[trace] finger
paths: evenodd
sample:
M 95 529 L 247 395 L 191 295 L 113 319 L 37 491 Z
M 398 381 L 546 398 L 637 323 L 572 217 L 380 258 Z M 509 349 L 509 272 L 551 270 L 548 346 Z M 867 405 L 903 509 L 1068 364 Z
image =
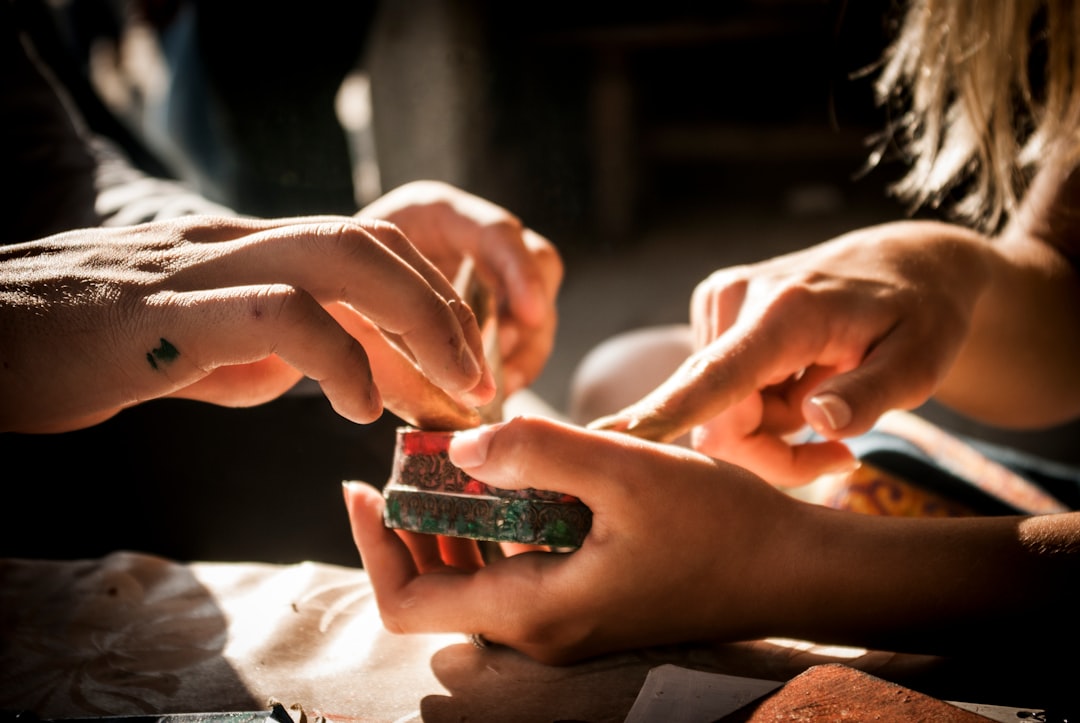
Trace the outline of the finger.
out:
M 499 339 L 503 356 L 503 373 L 507 392 L 511 393 L 530 384 L 541 372 L 553 349 L 558 316 L 556 302 L 564 271 L 562 262 L 554 246 L 543 236 L 527 228 L 521 233 L 528 255 L 525 261 L 529 277 L 521 281 L 508 283 L 510 313 L 500 313 Z
M 805 428 L 808 423 L 803 411 L 803 403 L 811 390 L 815 388 L 825 379 L 836 374 L 836 369 L 814 365 L 808 369 L 764 389 L 758 394 L 750 396 L 734 405 L 731 409 L 737 409 L 752 399 L 760 399 L 758 418 L 752 422 L 748 421 L 737 433 L 745 435 L 756 432 L 784 436 Z M 730 412 L 725 412 L 723 416 L 727 417 Z
M 508 395 L 529 385 L 540 375 L 554 347 L 557 318 L 553 309 L 548 321 L 541 328 L 522 329 L 514 325 L 499 327 L 499 341 L 503 351 L 502 368 L 504 383 L 504 392 Z
M 531 229 L 523 229 L 520 224 L 500 223 L 485 228 L 480 247 L 480 262 L 492 270 L 498 281 L 498 287 L 507 301 L 513 317 L 526 327 L 537 327 L 543 324 L 553 309 L 558 287 L 561 283 L 563 271 L 561 261 L 553 245 L 545 238 Z
M 496 392 L 496 382 L 491 370 L 486 366 L 483 340 L 476 313 L 460 295 L 452 283 L 391 224 L 381 221 L 374 221 L 374 231 L 378 239 L 395 253 L 420 272 L 436 291 L 446 299 L 457 316 L 465 335 L 469 349 L 475 354 L 479 351 L 478 361 L 483 367 L 483 374 L 477 385 L 461 395 L 479 407 L 490 400 Z M 395 342 L 401 342 L 400 336 L 390 335 Z
M 362 482 L 350 482 L 342 485 L 354 541 L 376 596 L 385 627 L 393 633 L 485 631 L 498 618 L 493 614 L 499 605 L 496 597 L 477 577 L 485 572 L 467 573 L 447 569 L 439 574 L 420 574 L 408 547 L 395 533 L 383 526 L 382 515 L 385 502 L 377 489 Z
M 384 405 L 407 423 L 418 428 L 430 430 L 451 430 L 472 428 L 480 423 L 482 417 L 475 407 L 466 406 L 435 385 L 426 377 L 413 360 L 401 353 L 398 347 L 388 342 L 377 328 L 350 308 L 339 304 L 328 306 L 329 313 L 365 348 Z
M 499 545 L 501 553 L 504 557 L 510 557 L 529 552 L 550 552 L 553 547 L 546 545 L 538 545 L 525 543 L 507 542 L 501 542 Z
M 919 343 L 919 335 L 907 334 L 902 326 L 881 340 L 858 367 L 828 378 L 810 392 L 803 404 L 804 415 L 816 432 L 830 439 L 860 434 L 870 429 L 882 414 L 892 409 L 913 409 L 928 400 L 937 387 L 955 348 Z
M 286 283 L 305 290 L 322 303 L 347 302 L 382 328 L 404 340 L 427 375 L 439 386 L 456 393 L 468 393 L 484 382 L 482 345 L 476 321 L 442 275 L 420 256 L 405 254 L 412 264 L 396 252 L 410 247 L 391 224 L 342 219 L 338 221 L 277 227 L 216 245 L 212 261 L 193 266 L 176 277 L 198 288 L 233 284 Z M 478 392 L 486 396 L 494 395 L 494 384 Z
M 451 568 L 469 571 L 478 569 L 485 566 L 477 543 L 472 540 L 397 530 L 393 532 L 409 551 L 415 572 L 421 574 L 441 571 Z M 381 519 L 385 501 L 366 500 L 363 508 L 374 510 L 358 513 L 361 518 L 378 514 L 378 522 L 372 521 L 360 523 L 385 527 Z M 369 497 L 373 492 L 381 498 L 381 494 L 373 487 L 356 483 L 344 484 L 347 504 L 350 499 L 350 488 L 354 486 L 361 488 L 356 494 Z M 354 528 L 354 538 L 358 533 Z
M 476 570 L 484 567 L 484 563 L 480 548 L 476 541 L 464 538 L 444 536 L 439 535 L 437 541 L 441 558 L 445 564 L 456 569 L 469 570 Z
M 408 546 L 394 532 L 383 524 L 383 513 L 385 502 L 379 490 L 363 482 L 347 482 L 342 486 L 353 538 L 361 558 L 363 567 L 367 570 L 377 597 L 384 591 L 393 592 L 402 589 L 419 573 Z
M 258 405 L 275 399 L 295 385 L 304 376 L 275 354 L 257 362 L 217 368 L 204 378 L 178 391 L 170 396 L 230 406 L 241 407 Z
M 697 348 L 704 348 L 734 325 L 746 300 L 749 284 L 746 279 L 731 280 L 737 269 L 726 269 L 712 274 L 695 288 L 691 298 L 691 312 L 690 317 Z
M 535 417 L 516 417 L 510 421 L 455 433 L 449 447 L 449 455 L 452 462 L 477 479 L 506 489 L 520 489 L 539 486 L 542 479 L 542 488 L 578 497 L 586 503 L 603 495 L 606 506 L 621 498 L 633 497 L 640 473 L 640 459 L 628 453 L 631 448 L 648 449 L 655 453 L 680 454 L 688 450 L 662 449 L 644 441 L 621 435 L 600 434 L 547 418 Z
M 850 471 L 857 463 L 849 448 L 840 441 L 832 441 L 791 444 L 781 436 L 765 433 L 753 434 L 739 440 L 738 444 L 733 445 L 727 442 L 721 434 L 721 440 L 712 439 L 714 425 L 704 425 L 693 430 L 692 441 L 694 448 L 706 454 L 748 469 L 777 487 L 789 488 L 807 484 L 823 474 L 846 471 Z
M 424 574 L 445 569 L 447 566 L 443 560 L 438 538 L 434 535 L 398 530 L 397 535 L 408 548 L 419 573 Z
M 496 269 L 498 278 L 504 280 L 519 318 L 538 324 L 543 317 L 545 300 L 563 279 L 562 263 L 552 243 L 530 229 L 523 229 L 521 223 L 498 206 L 480 198 L 469 197 L 458 201 L 473 205 L 471 218 L 458 213 L 447 215 L 443 231 L 453 246 L 469 255 L 484 249 L 489 267 Z M 212 223 L 192 224 L 186 235 L 189 240 L 201 243 L 215 243 L 238 240 L 255 232 L 280 230 L 298 226 L 341 223 L 340 216 L 294 216 L 274 219 L 250 218 L 221 218 Z M 355 222 L 368 230 L 383 244 L 413 267 L 446 299 L 458 298 L 453 285 L 393 224 L 373 217 L 354 217 Z M 478 234 L 476 219 L 486 220 L 484 230 Z M 484 234 L 489 238 L 479 243 L 475 240 Z
M 507 300 L 514 316 L 530 327 L 541 323 L 547 310 L 547 301 L 553 296 L 550 292 L 561 282 L 561 263 L 553 245 L 541 235 L 525 227 L 519 219 L 505 209 L 483 198 L 454 190 L 448 197 L 450 204 L 436 206 L 444 212 L 440 217 L 441 235 L 462 254 L 474 257 L 489 283 L 493 283 L 499 297 Z
M 458 298 L 453 287 L 441 272 L 422 254 L 418 251 L 392 223 L 376 219 L 359 219 L 326 215 L 317 215 L 271 219 L 239 218 L 215 219 L 211 222 L 192 223 L 185 231 L 185 238 L 196 243 L 215 243 L 243 240 L 255 233 L 285 231 L 299 227 L 310 227 L 320 225 L 331 226 L 342 223 L 354 223 L 372 235 L 381 243 L 415 269 L 441 295 L 448 300 Z
M 360 423 L 371 422 L 381 414 L 382 406 L 364 350 L 310 295 L 287 285 L 273 285 L 181 293 L 160 293 L 147 299 L 153 313 L 145 325 L 152 327 L 141 333 L 147 339 L 137 359 L 126 360 L 140 386 L 140 398 L 151 398 L 182 389 L 205 377 L 211 371 L 223 367 L 259 362 L 275 355 L 301 373 L 318 382 L 338 414 Z
M 667 379 L 642 399 L 618 413 L 592 422 L 589 428 L 621 431 L 646 439 L 669 442 L 720 413 L 736 402 L 768 384 L 772 380 L 808 366 L 818 354 L 814 333 L 801 333 L 774 313 L 756 327 L 749 330 L 736 326 L 704 348 L 693 354 Z

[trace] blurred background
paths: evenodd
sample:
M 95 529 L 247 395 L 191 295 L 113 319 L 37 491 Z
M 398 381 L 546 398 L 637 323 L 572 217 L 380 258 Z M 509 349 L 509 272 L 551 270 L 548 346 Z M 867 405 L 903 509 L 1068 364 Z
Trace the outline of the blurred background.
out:
M 534 390 L 555 409 L 564 412 L 572 370 L 592 346 L 616 333 L 650 325 L 685 322 L 691 290 L 712 270 L 808 246 L 860 226 L 907 215 L 886 191 L 903 170 L 890 158 L 868 172 L 869 142 L 886 123 L 871 94 L 872 69 L 896 21 L 895 0 L 725 0 L 708 3 L 670 0 L 655 5 L 557 0 L 531 4 L 476 0 L 307 1 L 283 8 L 249 0 L 52 0 L 47 6 L 58 31 L 58 50 L 68 53 L 103 103 L 95 111 L 118 119 L 117 133 L 148 152 L 163 171 L 193 183 L 209 196 L 248 214 L 351 213 L 383 191 L 420 177 L 447 181 L 507 207 L 560 248 L 566 267 L 555 352 Z M 226 410 L 170 400 L 142 405 L 99 427 L 54 438 L 9 436 L 2 442 L 42 461 L 21 495 L 35 495 L 48 513 L 24 518 L 4 531 L 0 548 L 18 556 L 92 556 L 125 546 L 183 559 L 303 560 L 357 564 L 339 492 L 343 478 L 385 482 L 393 441 L 394 418 L 361 429 L 335 416 L 317 390 L 301 383 L 293 394 L 256 410 Z M 1064 449 L 1039 433 L 1008 437 L 1053 457 Z M 929 406 L 924 412 L 966 431 L 994 435 Z
M 216 200 L 253 215 L 349 211 L 402 183 L 424 177 L 444 180 L 503 205 L 557 244 L 568 263 L 562 334 L 552 364 L 535 389 L 558 409 L 564 409 L 567 374 L 588 345 L 623 328 L 685 319 L 689 292 L 709 269 L 814 243 L 869 219 L 897 216 L 883 190 L 890 177 L 887 168 L 863 175 L 870 140 L 885 124 L 870 92 L 871 71 L 895 22 L 894 0 L 728 0 L 710 3 L 675 0 L 654 6 L 556 1 L 526 5 L 484 1 L 305 2 L 304 11 L 272 11 L 252 0 L 223 3 L 192 0 L 67 0 L 71 31 L 85 51 L 90 76 L 109 105 L 178 173 Z

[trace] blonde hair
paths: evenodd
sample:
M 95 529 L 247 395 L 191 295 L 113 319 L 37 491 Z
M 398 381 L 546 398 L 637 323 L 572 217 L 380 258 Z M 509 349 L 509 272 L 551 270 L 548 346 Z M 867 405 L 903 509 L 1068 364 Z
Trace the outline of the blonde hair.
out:
M 997 228 L 1014 211 L 1030 179 L 1048 157 L 1057 157 L 1074 164 L 1080 148 L 1080 15 L 1074 0 L 911 0 L 897 36 L 884 55 L 875 87 L 879 103 L 888 108 L 899 108 L 871 161 L 879 162 L 890 140 L 898 145 L 911 167 L 890 190 L 916 207 L 949 205 L 958 216 L 986 229 Z

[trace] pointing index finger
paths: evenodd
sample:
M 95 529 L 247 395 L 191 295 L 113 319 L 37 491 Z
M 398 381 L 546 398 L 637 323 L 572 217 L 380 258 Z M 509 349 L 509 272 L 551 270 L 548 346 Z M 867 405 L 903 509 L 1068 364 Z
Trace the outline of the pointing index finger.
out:
M 787 333 L 783 323 L 768 324 L 762 321 L 749 331 L 740 326 L 734 327 L 711 344 L 693 354 L 669 377 L 645 397 L 615 414 L 597 419 L 588 425 L 590 429 L 618 431 L 652 441 L 669 442 L 718 415 L 737 402 L 780 377 L 806 367 L 814 357 L 807 347 L 805 335 Z

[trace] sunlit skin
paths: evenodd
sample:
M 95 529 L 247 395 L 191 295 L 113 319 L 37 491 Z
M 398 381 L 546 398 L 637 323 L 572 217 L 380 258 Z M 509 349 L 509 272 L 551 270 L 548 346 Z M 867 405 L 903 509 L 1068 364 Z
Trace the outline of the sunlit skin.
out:
M 1041 174 L 1012 225 L 995 239 L 964 228 L 939 222 L 899 222 L 861 229 L 809 249 L 752 265 L 717 271 L 699 285 L 692 296 L 691 319 L 698 349 L 677 371 L 644 398 L 615 414 L 592 422 L 593 428 L 620 430 L 648 439 L 671 440 L 691 430 L 696 449 L 744 466 L 778 485 L 797 486 L 854 462 L 841 440 L 867 431 L 885 410 L 915 408 L 932 397 L 975 419 L 1000 426 L 1034 428 L 1059 423 L 1080 414 L 1080 379 L 1072 372 L 1080 356 L 1080 286 L 1067 255 L 1080 247 L 1080 225 L 1068 209 L 1080 207 L 1080 177 L 1051 168 Z M 825 441 L 792 444 L 790 434 L 809 424 Z
M 562 265 L 551 244 L 497 207 L 442 183 L 405 186 L 355 217 L 311 217 L 269 220 L 195 216 L 128 227 L 81 229 L 0 250 L 0 430 L 53 433 L 93 425 L 132 405 L 159 397 L 180 397 L 229 406 L 252 406 L 278 397 L 305 375 L 318 382 L 338 414 L 362 424 L 380 416 L 384 402 L 407 418 L 434 414 L 466 424 L 479 422 L 475 409 L 496 394 L 474 315 L 448 281 L 465 253 L 474 254 L 501 289 L 514 290 L 502 321 L 514 338 L 508 362 L 520 384 L 529 382 L 547 358 L 554 329 L 554 297 L 561 279 Z M 408 219 L 411 237 L 376 213 Z M 423 254 L 430 253 L 446 266 L 438 267 Z
M 464 254 L 475 258 L 481 280 L 493 289 L 498 301 L 502 383 L 506 394 L 511 394 L 529 385 L 539 375 L 553 348 L 557 321 L 556 301 L 564 271 L 560 256 L 552 243 L 502 207 L 439 182 L 423 181 L 407 184 L 386 194 L 362 210 L 360 217 L 370 216 L 394 222 L 435 266 L 452 278 Z
M 451 460 L 482 483 L 513 488 L 534 484 L 576 496 L 593 511 L 593 526 L 580 549 L 566 554 L 531 552 L 481 566 L 470 543 L 395 533 L 381 525 L 382 496 L 367 484 L 349 484 L 344 491 L 355 542 L 371 579 L 384 621 L 391 632 L 476 632 L 544 662 L 561 663 L 644 645 L 706 639 L 737 640 L 776 636 L 895 650 L 944 653 L 1023 645 L 1026 651 L 1069 649 L 1080 637 L 1075 611 L 1080 575 L 1080 514 L 947 518 L 880 517 L 834 510 L 797 500 L 780 490 L 852 461 L 842 439 L 865 430 L 890 408 L 915 406 L 931 396 L 988 422 L 1035 426 L 1077 417 L 1080 406 L 1080 282 L 1067 256 L 1080 248 L 1080 231 L 1071 209 L 1080 207 L 1078 174 L 1050 169 L 1042 172 L 1010 227 L 993 240 L 945 223 L 904 222 L 863 229 L 797 254 L 711 275 L 695 293 L 692 315 L 700 350 L 652 394 L 588 429 L 537 418 L 523 418 L 457 435 L 450 448 Z M 794 443 L 786 433 L 808 424 L 826 437 L 826 442 Z M 689 429 L 698 451 L 652 440 L 671 440 Z
M 517 418 L 504 424 L 459 434 L 450 448 L 453 461 L 479 480 L 507 488 L 522 488 L 541 478 L 547 487 L 578 496 L 593 512 L 592 529 L 580 549 L 567 553 L 529 552 L 483 565 L 472 541 L 392 531 L 382 525 L 383 498 L 376 488 L 357 481 L 343 488 L 353 533 L 387 629 L 396 633 L 445 632 L 477 633 L 546 663 L 563 664 L 614 651 L 691 640 L 742 640 L 778 636 L 822 642 L 936 653 L 979 650 L 978 645 L 1064 646 L 1077 637 L 1074 605 L 1079 569 L 1080 512 L 1035 518 L 885 518 L 838 511 L 798 501 L 747 471 L 679 447 L 648 442 L 621 434 L 586 430 L 543 418 Z M 1003 595 L 1004 590 L 1039 590 L 1039 595 Z

